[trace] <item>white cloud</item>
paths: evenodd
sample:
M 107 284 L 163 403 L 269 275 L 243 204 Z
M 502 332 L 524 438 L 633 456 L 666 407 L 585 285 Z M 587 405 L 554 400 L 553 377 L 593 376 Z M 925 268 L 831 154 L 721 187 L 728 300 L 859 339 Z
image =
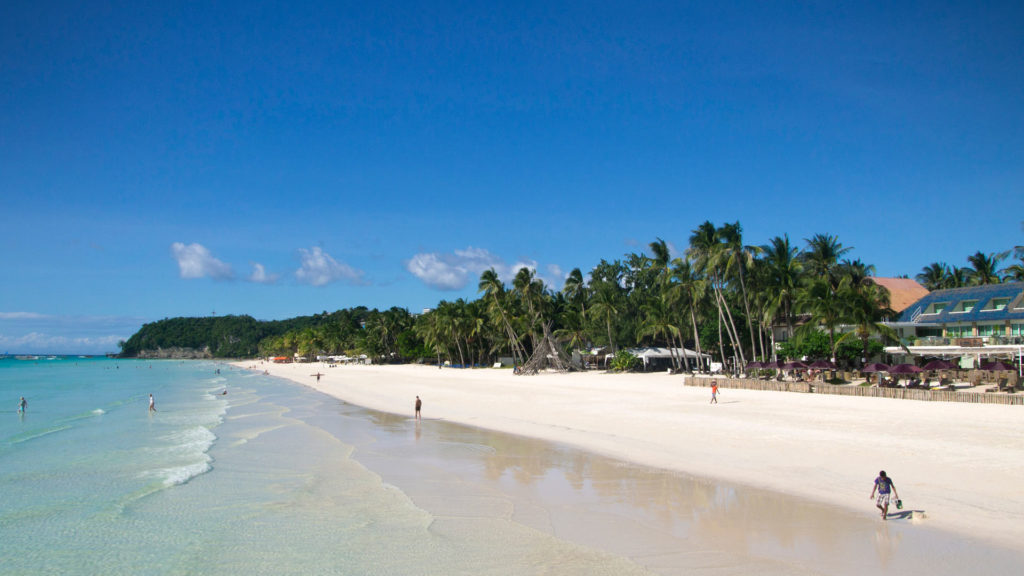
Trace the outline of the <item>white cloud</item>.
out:
M 435 253 L 415 254 L 406 264 L 407 270 L 429 286 L 442 290 L 457 290 L 463 288 L 467 284 L 468 272 L 467 268 L 453 261 L 446 261 L 444 257 Z
M 268 284 L 274 284 L 280 276 L 276 274 L 268 274 L 262 264 L 253 262 L 252 265 L 252 272 L 248 278 L 248 281 L 255 283 Z
M 16 336 L 9 336 L 0 334 L 0 349 L 28 353 L 57 354 L 101 354 L 119 351 L 118 342 L 128 337 L 123 335 L 85 336 L 74 336 L 54 335 L 37 332 Z
M 310 250 L 299 249 L 301 265 L 295 273 L 296 279 L 300 282 L 307 283 L 314 286 L 322 286 L 335 281 L 342 280 L 354 284 L 364 284 L 362 271 L 354 269 L 346 264 L 337 261 L 319 247 L 314 247 Z
M 7 320 L 43 319 L 49 318 L 49 316 L 31 312 L 0 312 L 0 319 Z
M 208 249 L 197 243 L 186 245 L 176 241 L 171 247 L 173 256 L 178 262 L 181 277 L 186 279 L 208 277 L 215 279 L 233 279 L 233 272 L 231 266 L 212 256 Z
M 493 267 L 503 282 L 510 284 L 520 269 L 527 268 L 536 273 L 538 266 L 537 262 L 532 260 L 520 260 L 511 265 L 506 264 L 501 258 L 485 249 L 469 247 L 462 250 L 455 250 L 452 254 L 430 253 L 420 253 L 415 255 L 406 262 L 406 269 L 427 285 L 440 290 L 453 291 L 463 289 L 472 282 L 476 282 L 484 271 Z M 559 266 L 548 266 L 548 272 L 556 279 L 542 278 L 549 287 L 560 289 L 563 278 Z

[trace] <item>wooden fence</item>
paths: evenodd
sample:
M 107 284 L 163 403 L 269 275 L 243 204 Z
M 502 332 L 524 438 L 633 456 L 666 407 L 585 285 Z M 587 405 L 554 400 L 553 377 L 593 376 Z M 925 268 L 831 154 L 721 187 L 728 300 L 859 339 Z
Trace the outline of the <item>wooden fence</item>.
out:
M 1005 394 L 950 391 L 935 391 L 915 389 L 866 387 L 862 386 L 842 386 L 816 382 L 796 382 L 718 377 L 704 377 L 684 376 L 684 384 L 689 386 L 710 387 L 712 380 L 716 381 L 720 387 L 725 388 L 767 391 L 782 391 L 850 396 L 904 399 L 912 400 L 1012 405 L 1024 405 L 1024 394 Z

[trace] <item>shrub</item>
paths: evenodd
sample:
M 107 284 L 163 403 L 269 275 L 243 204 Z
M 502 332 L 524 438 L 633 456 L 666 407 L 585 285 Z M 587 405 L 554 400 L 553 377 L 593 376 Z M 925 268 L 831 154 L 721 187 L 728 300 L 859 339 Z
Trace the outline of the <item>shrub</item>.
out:
M 626 372 L 634 370 L 638 366 L 640 362 L 639 358 L 625 350 L 619 350 L 610 361 L 611 370 L 617 372 Z

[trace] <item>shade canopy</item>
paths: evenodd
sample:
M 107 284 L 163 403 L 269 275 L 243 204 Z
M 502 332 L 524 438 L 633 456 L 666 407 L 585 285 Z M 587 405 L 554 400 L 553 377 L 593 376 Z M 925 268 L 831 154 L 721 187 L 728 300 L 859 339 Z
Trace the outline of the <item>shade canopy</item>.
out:
M 1008 364 L 1001 361 L 990 362 L 992 363 L 983 364 L 981 367 L 982 370 L 991 371 L 1015 371 L 1016 367 L 1011 364 Z
M 787 370 L 802 369 L 806 369 L 808 366 L 802 362 L 796 361 L 788 362 L 783 364 L 782 368 Z
M 831 361 L 823 360 L 818 360 L 808 365 L 809 368 L 818 369 L 832 369 L 836 367 Z
M 756 361 L 752 361 L 748 363 L 747 362 L 746 369 L 751 369 L 762 368 L 764 367 L 762 362 Z
M 890 374 L 910 374 L 919 373 L 924 371 L 923 369 L 915 365 L 911 364 L 901 364 L 890 367 L 887 372 Z
M 889 365 L 882 363 L 872 363 L 868 364 L 862 368 L 862 372 L 868 373 L 879 372 L 884 372 L 889 370 Z
M 954 363 L 944 360 L 938 359 L 937 360 L 933 360 L 925 364 L 923 367 L 924 370 L 950 370 L 958 368 Z

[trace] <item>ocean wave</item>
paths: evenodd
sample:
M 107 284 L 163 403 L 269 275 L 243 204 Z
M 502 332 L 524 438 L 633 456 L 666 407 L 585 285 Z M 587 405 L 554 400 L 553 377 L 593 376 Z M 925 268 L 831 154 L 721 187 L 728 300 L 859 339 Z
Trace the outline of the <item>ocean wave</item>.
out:
M 212 470 L 211 462 L 212 458 L 206 456 L 203 461 L 181 466 L 158 470 L 155 475 L 161 478 L 165 487 L 168 487 L 185 484 L 193 478 L 197 476 Z
M 163 436 L 161 439 L 172 445 L 168 449 L 173 452 L 196 453 L 205 453 L 213 444 L 216 440 L 217 436 L 205 426 L 195 426 Z
M 7 438 L 7 443 L 11 445 L 19 444 L 25 442 L 63 431 L 71 428 L 71 426 L 67 424 L 60 425 L 56 425 L 46 428 L 30 431 Z
M 92 411 L 92 414 L 97 415 L 102 415 L 106 413 L 103 409 L 96 409 Z

